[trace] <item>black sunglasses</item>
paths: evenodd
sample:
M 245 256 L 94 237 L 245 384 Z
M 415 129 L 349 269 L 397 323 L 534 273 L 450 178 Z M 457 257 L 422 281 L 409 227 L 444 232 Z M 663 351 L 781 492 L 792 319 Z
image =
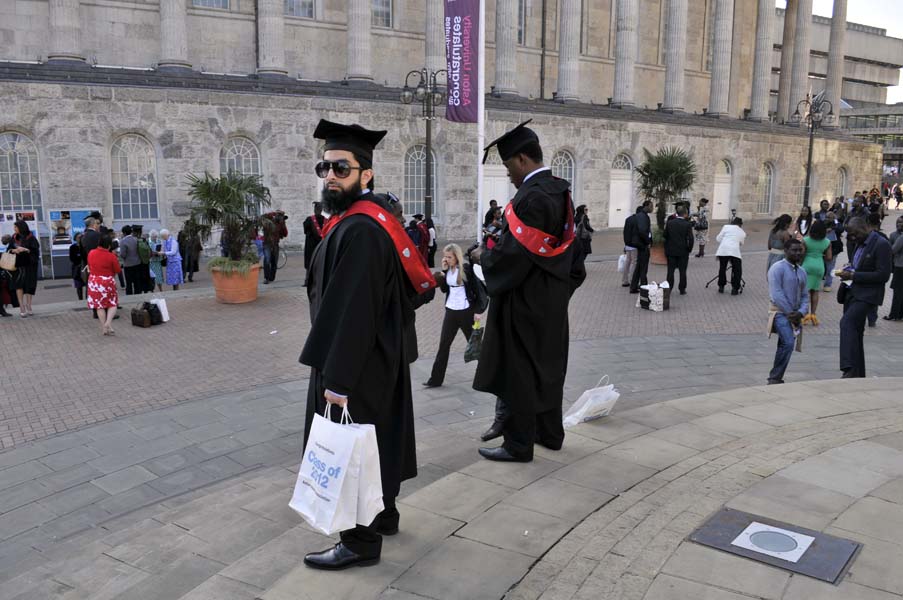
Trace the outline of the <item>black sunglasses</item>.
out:
M 316 164 L 315 169 L 316 175 L 320 178 L 326 178 L 330 170 L 332 170 L 338 178 L 343 179 L 349 176 L 353 170 L 364 170 L 363 167 L 350 165 L 347 161 L 322 161 Z

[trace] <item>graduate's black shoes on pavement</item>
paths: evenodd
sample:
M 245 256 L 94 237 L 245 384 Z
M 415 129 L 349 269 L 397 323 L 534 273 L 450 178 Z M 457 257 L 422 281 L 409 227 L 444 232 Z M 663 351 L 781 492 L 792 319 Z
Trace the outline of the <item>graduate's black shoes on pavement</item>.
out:
M 304 564 L 314 569 L 327 570 L 340 570 L 355 566 L 368 566 L 377 564 L 380 559 L 378 555 L 376 557 L 360 555 L 347 548 L 344 544 L 340 542 L 333 547 L 325 551 L 307 554 L 304 559 Z
M 422 383 L 423 386 L 429 388 L 441 387 L 443 385 L 440 383 L 435 383 L 429 380 L 427 381 Z
M 481 441 L 486 442 L 499 437 L 502 436 L 503 424 L 497 421 L 490 426 L 490 428 L 481 435 Z
M 399 530 L 400 515 L 397 510 L 393 510 L 392 514 L 386 515 L 384 511 L 377 515 L 370 527 L 380 534 L 386 536 L 392 536 L 397 534 Z
M 511 454 L 503 447 L 499 447 L 497 448 L 479 448 L 479 454 L 489 460 L 503 462 L 532 462 L 533 458 L 531 457 L 520 457 Z

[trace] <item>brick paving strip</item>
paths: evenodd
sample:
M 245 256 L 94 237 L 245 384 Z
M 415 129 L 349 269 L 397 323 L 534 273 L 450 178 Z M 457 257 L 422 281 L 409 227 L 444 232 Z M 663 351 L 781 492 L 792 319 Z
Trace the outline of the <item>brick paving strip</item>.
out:
M 236 395 L 215 400 L 220 418 L 213 423 L 203 401 L 105 424 L 0 454 L 0 506 L 18 506 L 0 517 L 0 600 L 43 598 L 282 600 L 302 598 L 618 598 L 739 600 L 743 598 L 889 600 L 903 595 L 903 552 L 898 534 L 903 521 L 903 378 L 850 381 L 822 381 L 710 393 L 617 412 L 614 416 L 574 428 L 560 453 L 538 448 L 535 462 L 522 466 L 476 460 L 475 439 L 487 418 L 465 419 L 431 427 L 418 420 L 421 475 L 402 489 L 402 533 L 386 540 L 381 565 L 332 575 L 300 566 L 303 553 L 330 543 L 287 508 L 300 448 L 299 423 L 300 403 L 288 404 L 272 390 L 266 396 Z M 835 587 L 685 542 L 686 535 L 723 504 L 865 543 L 847 579 Z M 430 403 L 459 404 L 462 416 L 478 411 L 460 398 L 436 396 L 432 401 L 418 397 L 418 411 Z M 227 437 L 229 419 L 259 416 L 257 424 Z M 247 455 L 230 452 L 227 440 L 241 438 Z M 206 438 L 179 450 L 165 454 L 167 445 Z M 264 423 L 280 414 L 286 430 Z M 54 485 L 65 495 L 46 495 Z

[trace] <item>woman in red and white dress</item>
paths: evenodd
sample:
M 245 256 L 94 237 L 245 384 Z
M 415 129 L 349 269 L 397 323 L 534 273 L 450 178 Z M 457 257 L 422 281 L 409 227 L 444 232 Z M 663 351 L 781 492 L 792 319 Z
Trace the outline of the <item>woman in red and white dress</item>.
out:
M 116 275 L 122 270 L 117 256 L 111 251 L 112 240 L 110 235 L 103 235 L 97 248 L 89 252 L 87 261 L 89 270 L 87 303 L 89 308 L 96 309 L 102 328 L 103 335 L 114 335 L 112 324 L 118 304 L 118 294 L 116 284 Z

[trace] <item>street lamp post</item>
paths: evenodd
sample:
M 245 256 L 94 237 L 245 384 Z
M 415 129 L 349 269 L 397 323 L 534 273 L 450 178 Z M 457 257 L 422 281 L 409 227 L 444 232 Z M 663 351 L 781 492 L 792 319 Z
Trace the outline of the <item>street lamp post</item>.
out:
M 437 78 L 442 74 L 447 74 L 446 70 L 431 71 L 426 68 L 418 70 L 413 70 L 408 73 L 405 80 L 405 85 L 400 95 L 401 103 L 410 104 L 416 101 L 422 104 L 422 115 L 426 123 L 426 144 L 424 210 L 425 219 L 430 220 L 432 216 L 432 139 L 431 122 L 435 117 L 435 107 L 444 101 L 445 91 L 437 83 Z M 409 84 L 410 78 L 414 75 L 419 76 L 419 81 L 414 89 Z
M 803 205 L 808 208 L 810 196 L 810 184 L 813 150 L 815 132 L 827 116 L 829 120 L 834 116 L 832 103 L 825 99 L 825 92 L 821 92 L 812 99 L 808 94 L 805 99 L 799 102 L 795 111 L 791 117 L 791 122 L 797 126 L 805 119 L 809 132 L 808 160 L 807 158 Z M 804 112 L 801 115 L 801 108 Z

